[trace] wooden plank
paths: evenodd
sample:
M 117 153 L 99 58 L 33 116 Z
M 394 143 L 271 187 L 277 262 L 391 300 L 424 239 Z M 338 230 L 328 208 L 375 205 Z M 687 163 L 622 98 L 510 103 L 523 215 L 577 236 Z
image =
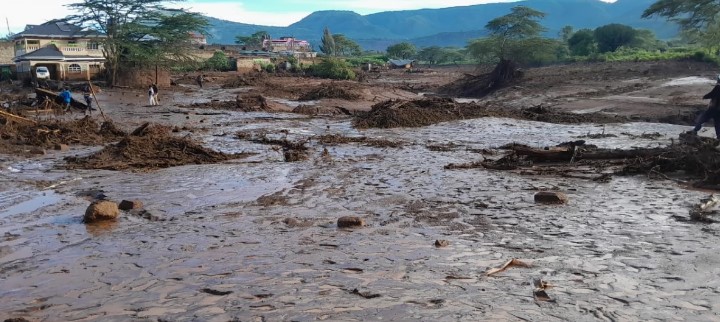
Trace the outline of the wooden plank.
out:
M 12 121 L 20 123 L 29 123 L 34 125 L 37 124 L 34 120 L 31 120 L 20 116 L 5 112 L 0 110 L 0 117 L 3 117 L 10 121 Z

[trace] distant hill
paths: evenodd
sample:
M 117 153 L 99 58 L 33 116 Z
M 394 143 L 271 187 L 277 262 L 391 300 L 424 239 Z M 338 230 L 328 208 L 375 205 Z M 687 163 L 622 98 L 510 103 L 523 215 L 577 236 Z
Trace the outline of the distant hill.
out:
M 657 0 L 619 0 L 614 3 L 608 3 L 597 0 L 526 0 L 510 3 L 497 3 L 445 8 L 382 12 L 368 15 L 361 15 L 351 11 L 321 11 L 312 13 L 303 19 L 287 27 L 275 27 L 246 24 L 210 18 L 212 38 L 208 42 L 220 44 L 232 44 L 236 35 L 248 35 L 260 30 L 268 31 L 272 36 L 293 36 L 308 40 L 317 47 L 324 28 L 328 27 L 333 33 L 341 33 L 358 42 L 364 49 L 375 50 L 384 50 L 388 45 L 403 41 L 409 41 L 420 47 L 436 45 L 441 46 L 465 46 L 468 41 L 486 35 L 484 27 L 487 22 L 495 18 L 509 13 L 513 6 L 524 5 L 548 14 L 541 22 L 548 30 L 545 36 L 556 37 L 563 26 L 570 25 L 576 29 L 585 28 L 594 28 L 611 23 L 619 23 L 654 31 L 659 38 L 666 39 L 674 37 L 677 33 L 677 27 L 663 19 L 641 19 L 642 12 Z

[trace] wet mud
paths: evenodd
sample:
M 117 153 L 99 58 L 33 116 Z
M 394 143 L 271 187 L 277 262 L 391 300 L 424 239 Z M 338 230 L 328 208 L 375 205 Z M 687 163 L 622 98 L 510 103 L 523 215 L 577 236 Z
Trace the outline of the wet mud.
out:
M 553 147 L 582 139 L 586 145 L 608 150 L 663 149 L 673 145 L 688 126 L 644 122 L 552 123 L 504 117 L 456 118 L 419 127 L 354 127 L 354 117 L 314 117 L 277 111 L 204 113 L 181 107 L 190 101 L 237 95 L 220 91 L 217 81 L 191 98 L 184 92 L 169 106 L 149 108 L 139 104 L 112 101 L 133 95 L 105 92 L 106 113 L 128 130 L 127 163 L 172 160 L 182 145 L 164 141 L 168 130 L 177 127 L 170 137 L 192 139 L 196 145 L 186 149 L 204 157 L 207 150 L 225 154 L 253 153 L 244 158 L 219 162 L 170 166 L 145 172 L 74 168 L 68 158 L 84 158 L 105 150 L 110 161 L 124 153 L 119 147 L 96 145 L 28 157 L 0 154 L 0 304 L 0 319 L 23 318 L 33 321 L 313 321 L 320 320 L 553 321 L 716 320 L 720 290 L 717 249 L 720 223 L 691 221 L 691 213 L 711 192 L 687 187 L 668 177 L 641 175 L 615 176 L 606 181 L 575 177 L 478 168 L 450 169 L 447 164 L 465 164 L 504 157 L 501 146 Z M 98 199 L 114 201 L 137 200 L 143 203 L 142 211 L 124 211 L 116 221 L 87 225 L 80 222 L 89 203 Z M 535 194 L 562 191 L 568 202 L 559 206 L 535 203 Z M 302 150 L 303 157 L 287 163 L 286 150 Z M 398 73 L 392 80 L 401 85 L 409 76 Z M 164 127 L 140 127 L 150 119 Z M 573 169 L 597 175 L 592 167 Z M 713 135 L 704 129 L 701 141 Z M 352 218 L 353 226 L 339 218 Z

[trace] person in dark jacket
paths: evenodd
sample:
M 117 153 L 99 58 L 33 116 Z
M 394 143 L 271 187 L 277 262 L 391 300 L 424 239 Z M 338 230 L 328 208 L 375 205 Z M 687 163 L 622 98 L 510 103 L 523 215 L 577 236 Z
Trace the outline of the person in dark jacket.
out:
M 702 113 L 696 120 L 694 129 L 691 131 L 697 134 L 702 128 L 703 124 L 711 119 L 713 120 L 717 139 L 720 139 L 720 75 L 718 75 L 716 84 L 711 92 L 703 96 L 703 99 L 710 99 L 707 110 Z

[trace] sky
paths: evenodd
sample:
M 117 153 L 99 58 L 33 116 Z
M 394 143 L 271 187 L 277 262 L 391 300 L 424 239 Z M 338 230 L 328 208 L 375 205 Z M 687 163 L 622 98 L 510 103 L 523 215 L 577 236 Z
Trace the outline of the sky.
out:
M 495 2 L 513 2 L 517 0 L 188 0 L 168 4 L 169 6 L 180 7 L 209 16 L 231 21 L 254 24 L 274 26 L 286 26 L 298 21 L 312 12 L 320 10 L 351 10 L 361 14 L 368 14 L 382 11 L 403 10 L 427 8 L 438 8 L 479 4 Z M 8 34 L 8 26 L 11 33 L 21 32 L 27 24 L 39 24 L 52 19 L 61 18 L 73 13 L 63 5 L 82 1 L 80 0 L 33 0 L 32 10 L 4 10 L 4 15 L 0 12 L 0 18 L 4 18 L 3 26 L 0 30 L 0 35 Z M 600 0 L 613 3 L 616 0 Z

